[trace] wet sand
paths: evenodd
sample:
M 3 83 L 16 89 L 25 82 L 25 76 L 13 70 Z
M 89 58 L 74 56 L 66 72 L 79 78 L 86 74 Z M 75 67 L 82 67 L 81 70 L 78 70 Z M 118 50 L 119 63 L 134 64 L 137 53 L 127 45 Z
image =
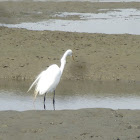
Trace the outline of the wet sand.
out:
M 64 52 L 69 48 L 73 50 L 75 58 L 75 62 L 68 58 L 67 63 L 62 79 L 73 80 L 83 80 L 106 81 L 117 81 L 136 82 L 140 81 L 140 65 L 139 61 L 140 43 L 140 35 L 127 35 L 129 34 L 119 35 L 93 34 L 43 31 L 30 31 L 23 29 L 13 29 L 0 27 L 0 78 L 19 79 L 19 80 L 34 79 L 37 74 L 48 66 L 53 63 L 60 64 L 60 59 Z M 26 111 L 22 112 L 8 111 L 0 111 L 0 139 L 11 139 L 15 140 L 22 139 L 59 139 L 63 140 L 68 139 L 85 139 L 104 140 L 102 139 L 111 140 L 135 140 L 140 139 L 140 111 L 134 110 L 116 110 L 116 111 L 108 109 L 82 109 L 84 110 L 66 111 Z M 43 19 L 50 19 L 53 14 L 57 12 L 98 12 L 98 9 L 130 8 L 140 8 L 140 3 L 101 3 L 79 2 L 64 2 L 60 3 L 50 2 L 45 3 L 43 2 L 0 2 L 0 23 L 18 23 L 28 21 L 39 21 Z M 36 14 L 36 12 L 42 12 L 42 15 Z M 78 19 L 78 17 L 69 17 L 72 19 Z
M 27 111 L 23 112 L 7 111 L 0 111 L 0 138 L 6 140 L 16 140 L 23 139 L 21 140 L 39 139 L 44 140 L 42 139 L 57 140 L 86 140 L 124 140 L 140 140 L 140 114 L 138 110 L 133 111 L 127 110 L 118 110 L 116 111 L 108 109 L 81 109 L 83 110 L 67 111 L 68 110 L 60 111 Z
M 140 81 L 140 65 L 139 61 L 140 43 L 140 35 L 127 35 L 129 34 L 121 35 L 111 35 L 99 34 L 77 33 L 62 32 L 40 31 L 30 31 L 23 29 L 12 29 L 1 27 L 0 28 L 1 35 L 0 40 L 1 44 L 0 59 L 0 72 L 0 78 L 25 79 L 33 79 L 43 70 L 51 64 L 55 63 L 60 65 L 60 59 L 65 51 L 69 48 L 73 50 L 75 60 L 74 62 L 71 58 L 67 58 L 67 63 L 62 77 L 63 79 L 80 80 L 84 80 L 88 79 L 98 81 L 129 81 Z
M 140 81 L 140 65 L 139 61 L 140 43 L 140 35 L 130 35 L 126 34 L 120 35 L 93 34 L 83 33 L 78 33 L 42 31 L 31 31 L 23 29 L 12 29 L 8 28 L 0 27 L 0 40 L 1 44 L 0 59 L 0 78 L 25 79 L 32 79 L 48 66 L 54 63 L 60 65 L 60 59 L 65 51 L 68 49 L 72 49 L 75 57 L 75 61 L 69 58 L 67 60 L 67 64 L 64 73 L 62 77 L 64 79 L 79 80 L 88 79 L 96 81 L 120 81 L 118 80 L 127 81 Z M 101 3 L 79 2 L 0 2 L 0 23 L 17 23 L 24 22 L 39 21 L 43 19 L 51 19 L 56 12 L 89 12 L 97 13 L 99 9 L 103 9 L 126 8 L 134 8 L 138 9 L 140 7 L 140 3 L 135 2 L 133 3 Z M 73 19 L 78 19 L 78 17 L 72 16 L 67 17 Z M 38 14 L 39 11 L 42 14 Z

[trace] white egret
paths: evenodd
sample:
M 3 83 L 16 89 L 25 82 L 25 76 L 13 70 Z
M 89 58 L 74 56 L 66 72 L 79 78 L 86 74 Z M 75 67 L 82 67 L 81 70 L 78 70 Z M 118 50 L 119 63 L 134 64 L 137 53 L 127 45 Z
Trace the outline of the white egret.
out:
M 54 64 L 50 66 L 45 70 L 40 73 L 37 77 L 36 79 L 32 84 L 27 92 L 29 92 L 34 85 L 35 85 L 35 89 L 34 94 L 35 95 L 34 100 L 35 102 L 36 97 L 38 94 L 41 95 L 45 94 L 44 97 L 44 109 L 46 109 L 45 106 L 46 94 L 50 92 L 54 92 L 53 99 L 53 107 L 55 111 L 55 90 L 59 82 L 63 72 L 66 62 L 66 57 L 68 56 L 72 56 L 73 58 L 72 51 L 72 50 L 68 49 L 70 50 L 67 50 L 64 54 L 61 59 L 61 66 L 59 67 L 55 64 Z

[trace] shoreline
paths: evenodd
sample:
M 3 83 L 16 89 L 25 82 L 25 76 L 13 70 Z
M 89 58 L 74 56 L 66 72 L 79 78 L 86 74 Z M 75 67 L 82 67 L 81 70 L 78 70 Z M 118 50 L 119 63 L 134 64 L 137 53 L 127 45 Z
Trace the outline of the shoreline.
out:
M 36 22 L 46 19 L 44 20 L 55 19 L 62 19 L 62 17 L 55 17 L 53 16 L 57 13 L 69 12 L 84 13 L 98 13 L 102 12 L 106 13 L 108 10 L 121 9 L 128 9 L 132 8 L 136 9 L 140 9 L 140 2 L 116 2 L 118 3 L 110 2 L 94 2 L 96 3 L 88 2 L 74 2 L 70 1 L 66 2 L 49 2 L 51 1 L 45 2 L 39 2 L 23 1 L 19 2 L 15 1 L 16 2 L 0 2 L 1 3 L 0 8 L 1 16 L 0 14 L 0 19 L 1 23 L 10 24 L 17 24 L 23 22 Z M 70 19 L 79 19 L 79 17 L 75 16 L 71 16 L 67 18 Z M 107 9 L 103 11 L 101 11 L 99 10 L 102 9 Z M 63 19 L 65 19 L 64 16 Z

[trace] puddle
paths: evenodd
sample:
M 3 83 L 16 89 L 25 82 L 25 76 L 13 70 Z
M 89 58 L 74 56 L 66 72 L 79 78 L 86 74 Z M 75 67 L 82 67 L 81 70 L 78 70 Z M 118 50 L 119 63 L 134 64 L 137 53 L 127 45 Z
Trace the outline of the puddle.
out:
M 72 109 L 72 110 L 84 108 L 102 108 L 123 109 L 140 109 L 140 90 L 139 83 L 122 83 L 118 82 L 112 83 L 113 82 L 107 83 L 88 81 L 61 81 L 56 91 L 56 110 Z M 28 94 L 26 92 L 29 87 L 31 83 L 31 81 L 11 81 L 4 80 L 0 81 L 1 84 L 0 89 L 0 110 L 16 110 L 20 111 L 29 110 L 34 110 L 33 101 L 33 91 L 32 91 Z M 35 108 L 39 110 L 43 110 L 43 96 L 38 96 L 36 101 L 35 104 Z M 47 110 L 51 110 L 53 109 L 52 100 L 52 95 L 51 93 L 46 96 L 46 106 Z
M 95 33 L 115 34 L 133 34 L 140 35 L 139 25 L 140 21 L 140 10 L 134 9 L 116 9 L 109 11 L 111 10 L 105 9 L 100 9 L 99 12 L 101 13 L 68 13 L 66 12 L 62 13 L 58 13 L 54 15 L 53 14 L 53 18 L 57 17 L 61 19 L 51 19 L 46 21 L 42 21 L 33 23 L 32 22 L 16 24 L 0 24 L 0 26 L 3 26 L 11 28 L 24 28 L 30 30 L 40 30 L 38 31 L 47 30 L 56 31 L 75 32 Z M 64 18 L 68 17 L 71 16 L 77 16 L 80 18 L 77 20 L 65 20 Z M 104 13 L 102 13 L 102 11 L 107 11 Z

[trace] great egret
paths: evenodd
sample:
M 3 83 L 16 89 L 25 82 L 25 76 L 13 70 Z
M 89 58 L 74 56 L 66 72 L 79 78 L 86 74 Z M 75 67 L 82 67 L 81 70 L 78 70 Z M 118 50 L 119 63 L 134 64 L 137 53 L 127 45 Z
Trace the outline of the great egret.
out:
M 55 64 L 54 64 L 50 66 L 45 70 L 40 73 L 37 77 L 36 79 L 32 84 L 27 92 L 29 92 L 34 85 L 36 85 L 34 93 L 35 97 L 34 96 L 34 101 L 35 101 L 37 94 L 43 95 L 44 94 L 45 94 L 44 97 L 44 109 L 46 109 L 45 106 L 46 95 L 47 93 L 52 92 L 54 92 L 53 99 L 53 107 L 55 111 L 55 90 L 59 82 L 63 72 L 66 62 L 66 57 L 68 56 L 72 56 L 73 58 L 72 51 L 72 50 L 68 49 L 70 50 L 67 50 L 64 54 L 61 59 L 61 64 L 60 68 Z

